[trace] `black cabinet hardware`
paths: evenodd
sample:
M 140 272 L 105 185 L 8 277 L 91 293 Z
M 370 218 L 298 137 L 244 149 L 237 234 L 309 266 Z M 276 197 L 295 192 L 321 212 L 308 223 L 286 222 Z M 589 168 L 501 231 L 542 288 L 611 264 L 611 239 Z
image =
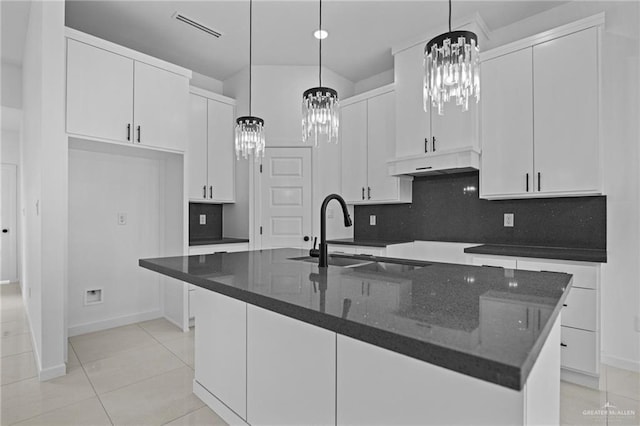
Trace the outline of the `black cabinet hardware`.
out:
M 530 174 L 526 173 L 526 192 L 529 192 L 529 175 Z
M 127 125 L 127 141 L 130 141 L 131 139 L 131 125 L 129 122 Z
M 141 127 L 139 124 L 137 127 L 137 142 L 140 143 L 141 141 Z
M 310 237 L 308 236 L 304 236 L 303 239 L 305 242 L 309 241 L 310 239 Z
M 369 187 L 367 187 L 367 194 L 369 201 L 371 198 L 371 188 Z
M 541 191 L 541 174 L 539 171 L 537 175 L 538 179 L 538 191 Z
M 208 187 L 210 188 L 210 198 L 213 199 L 212 188 L 212 186 Z
M 567 347 L 567 345 L 563 343 L 559 344 L 562 346 L 560 347 Z
M 422 167 L 416 168 L 416 171 L 423 170 L 427 170 L 432 169 L 432 166 L 428 166 L 426 167 Z
M 435 152 L 436 150 L 435 144 L 436 142 L 436 138 L 434 135 L 432 138 L 432 151 Z
M 424 150 L 426 154 L 428 151 L 428 138 L 424 138 Z
M 206 198 L 206 186 L 207 185 L 203 186 L 203 198 L 207 199 Z
M 563 307 L 567 307 L 568 305 L 567 304 L 563 304 Z
M 365 198 L 365 189 L 366 188 L 362 187 L 362 200 L 366 199 Z
M 7 229 L 2 229 L 2 233 L 7 233 L 10 231 Z

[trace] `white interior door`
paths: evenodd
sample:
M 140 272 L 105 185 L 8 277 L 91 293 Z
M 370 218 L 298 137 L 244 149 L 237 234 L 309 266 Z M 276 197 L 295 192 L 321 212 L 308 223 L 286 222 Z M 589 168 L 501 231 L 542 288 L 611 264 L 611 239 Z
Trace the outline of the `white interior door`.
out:
M 2 190 L 1 201 L 1 215 L 0 219 L 2 232 L 1 234 L 1 250 L 0 281 L 17 281 L 17 219 L 16 212 L 17 204 L 16 171 L 16 166 L 12 165 L 2 164 L 1 185 Z
M 308 247 L 309 243 L 304 241 L 304 237 L 311 237 L 312 228 L 311 219 L 312 198 L 311 189 L 311 150 L 307 148 L 266 148 L 262 166 L 262 173 L 260 174 L 259 213 L 261 232 L 260 238 L 262 248 L 290 247 L 297 248 Z

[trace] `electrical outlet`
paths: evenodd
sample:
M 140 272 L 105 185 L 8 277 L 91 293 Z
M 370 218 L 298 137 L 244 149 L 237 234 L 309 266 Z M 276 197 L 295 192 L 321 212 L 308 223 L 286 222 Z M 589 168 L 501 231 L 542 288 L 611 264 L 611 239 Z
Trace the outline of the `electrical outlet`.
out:
M 204 214 L 200 214 L 199 217 L 199 224 L 202 225 L 206 225 L 206 215 Z
M 504 216 L 504 227 L 514 227 L 514 214 L 512 213 L 505 213 Z
M 117 221 L 118 225 L 126 225 L 127 221 L 127 217 L 126 213 L 123 213 L 121 212 L 117 214 Z
M 376 224 L 376 215 L 370 215 L 370 224 L 371 226 L 375 226 Z

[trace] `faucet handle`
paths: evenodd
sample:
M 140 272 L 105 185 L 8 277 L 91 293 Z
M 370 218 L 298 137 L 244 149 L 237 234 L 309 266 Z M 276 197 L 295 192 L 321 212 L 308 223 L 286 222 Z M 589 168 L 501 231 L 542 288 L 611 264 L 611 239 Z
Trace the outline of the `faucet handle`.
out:
M 320 250 L 316 248 L 317 241 L 317 237 L 315 237 L 314 240 L 313 247 L 309 252 L 309 256 L 314 257 L 319 257 L 320 253 Z
M 317 241 L 317 237 L 314 237 L 313 248 L 314 250 L 316 247 Z

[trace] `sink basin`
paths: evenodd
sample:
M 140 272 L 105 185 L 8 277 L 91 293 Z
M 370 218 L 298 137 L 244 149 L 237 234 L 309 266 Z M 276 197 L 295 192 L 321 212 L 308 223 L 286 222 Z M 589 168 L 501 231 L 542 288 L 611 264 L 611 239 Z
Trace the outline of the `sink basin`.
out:
M 349 257 L 329 255 L 328 260 L 328 264 L 333 266 L 346 267 L 353 267 L 365 265 L 371 263 L 371 261 L 367 260 L 353 258 Z M 315 257 L 307 256 L 299 257 L 290 258 L 290 260 L 295 260 L 318 264 L 319 258 Z
M 354 266 L 353 269 L 355 271 L 385 275 L 394 275 L 403 274 L 429 265 L 428 264 L 410 263 L 389 262 L 380 261 Z

